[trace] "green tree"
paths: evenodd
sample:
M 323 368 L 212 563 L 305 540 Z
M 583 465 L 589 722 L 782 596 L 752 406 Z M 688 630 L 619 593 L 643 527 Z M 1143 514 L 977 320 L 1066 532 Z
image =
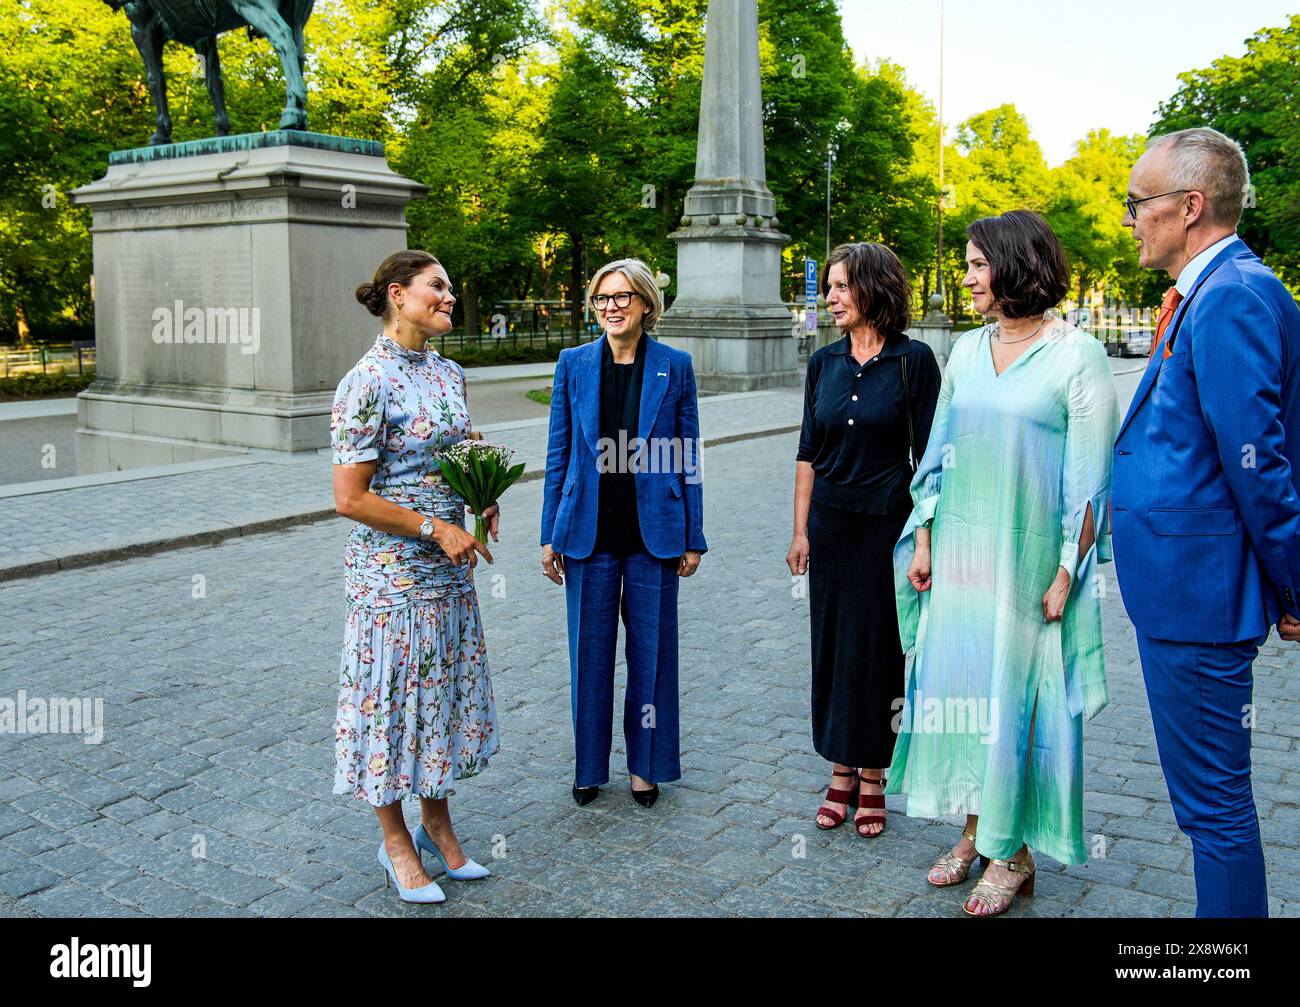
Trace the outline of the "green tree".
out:
M 1212 126 L 1239 142 L 1246 153 L 1257 194 L 1257 209 L 1246 209 L 1238 232 L 1296 292 L 1300 292 L 1300 119 L 1295 112 L 1300 105 L 1300 15 L 1292 15 L 1284 26 L 1264 28 L 1246 40 L 1246 53 L 1240 57 L 1221 57 L 1206 68 L 1180 74 L 1181 87 L 1171 98 L 1159 106 L 1150 132 L 1154 135 L 1195 126 Z
M 1104 129 L 1091 131 L 1085 140 L 1079 142 L 1072 157 L 1052 172 L 1054 190 L 1046 216 L 1053 229 L 1061 240 L 1071 265 L 1076 301 L 1083 302 L 1087 291 L 1108 281 L 1126 281 L 1131 289 L 1134 280 L 1140 280 L 1135 244 L 1130 231 L 1122 225 L 1123 203 L 1129 171 L 1143 149 L 1144 137 L 1115 135 Z
M 945 146 L 945 181 L 953 185 L 956 193 L 956 208 L 945 213 L 944 273 L 949 312 L 956 314 L 962 299 L 960 281 L 965 272 L 965 228 L 976 219 L 1020 208 L 1046 212 L 1052 195 L 1051 175 L 1038 143 L 1031 136 L 1027 121 L 1011 103 L 974 115 L 957 127 L 954 145 Z

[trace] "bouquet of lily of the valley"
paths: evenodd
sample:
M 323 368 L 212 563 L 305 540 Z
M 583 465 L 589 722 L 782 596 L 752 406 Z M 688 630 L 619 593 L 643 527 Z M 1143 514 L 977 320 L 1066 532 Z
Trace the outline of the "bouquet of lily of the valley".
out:
M 456 443 L 445 449 L 437 459 L 443 478 L 453 491 L 458 494 L 475 514 L 475 538 L 482 543 L 487 543 L 487 522 L 483 516 L 484 511 L 496 503 L 505 490 L 519 478 L 525 467 L 524 463 L 510 466 L 514 451 L 507 446 L 466 439 Z

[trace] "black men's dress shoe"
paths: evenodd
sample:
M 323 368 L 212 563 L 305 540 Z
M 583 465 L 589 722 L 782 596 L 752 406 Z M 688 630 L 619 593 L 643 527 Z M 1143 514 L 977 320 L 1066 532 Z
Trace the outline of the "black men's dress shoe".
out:
M 581 806 L 585 806 L 595 799 L 599 792 L 599 787 L 587 787 L 583 788 L 576 785 L 572 786 L 572 796 L 576 803 Z
M 639 804 L 644 807 L 651 807 L 656 801 L 659 795 L 659 789 L 656 783 L 650 790 L 644 791 L 639 791 L 635 789 L 631 791 L 633 799 Z

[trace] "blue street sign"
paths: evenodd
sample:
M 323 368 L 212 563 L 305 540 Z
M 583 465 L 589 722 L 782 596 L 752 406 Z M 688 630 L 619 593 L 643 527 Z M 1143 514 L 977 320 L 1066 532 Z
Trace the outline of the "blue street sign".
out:
M 805 327 L 807 332 L 815 334 L 817 326 L 818 269 L 816 259 L 805 259 Z

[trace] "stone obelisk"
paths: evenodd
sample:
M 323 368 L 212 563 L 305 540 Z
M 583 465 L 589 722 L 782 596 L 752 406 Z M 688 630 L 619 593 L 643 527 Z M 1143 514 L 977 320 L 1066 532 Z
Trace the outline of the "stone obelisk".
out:
M 744 391 L 798 383 L 795 340 L 792 336 L 792 314 L 780 299 L 781 247 L 788 237 L 777 230 L 775 199 L 766 184 L 756 0 L 709 0 L 706 24 L 706 43 L 694 183 L 685 198 L 681 227 L 669 236 L 678 243 L 677 298 L 656 327 L 659 338 L 691 353 L 700 389 L 711 391 Z

